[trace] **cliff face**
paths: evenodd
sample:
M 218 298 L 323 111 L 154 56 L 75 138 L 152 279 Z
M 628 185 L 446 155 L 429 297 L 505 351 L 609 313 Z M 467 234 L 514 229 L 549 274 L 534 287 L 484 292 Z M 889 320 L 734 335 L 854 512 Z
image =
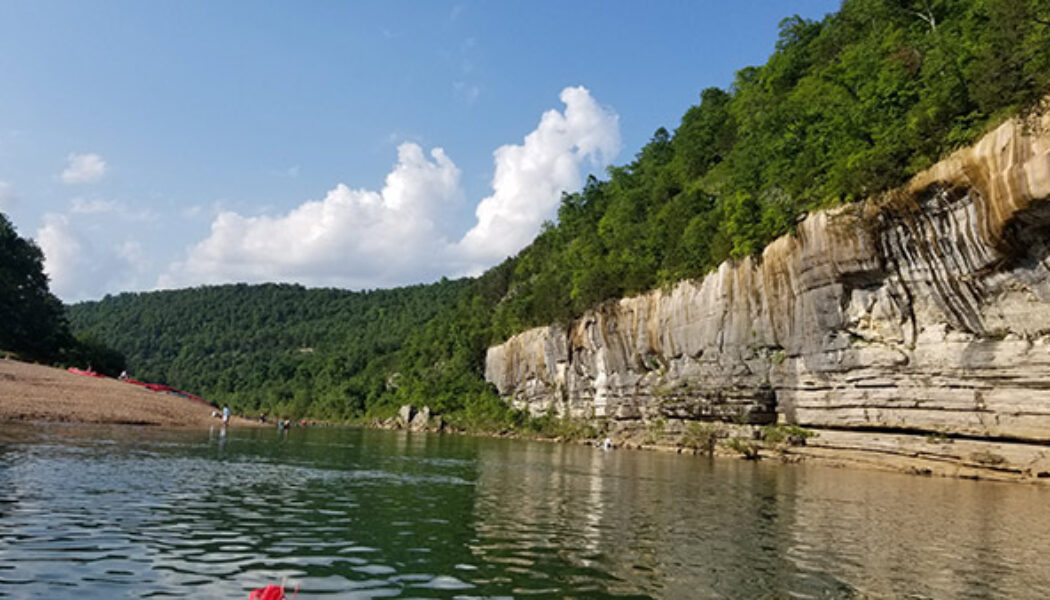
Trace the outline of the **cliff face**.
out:
M 485 376 L 516 406 L 538 413 L 548 412 L 640 424 L 659 418 L 666 421 L 709 420 L 757 424 L 777 421 L 818 428 L 941 433 L 1050 443 L 1050 117 L 1041 126 L 1029 130 L 1011 121 L 920 175 L 906 187 L 870 201 L 812 215 L 799 224 L 795 235 L 779 238 L 757 258 L 724 264 L 704 279 L 603 305 L 566 327 L 554 326 L 527 331 L 488 351 Z

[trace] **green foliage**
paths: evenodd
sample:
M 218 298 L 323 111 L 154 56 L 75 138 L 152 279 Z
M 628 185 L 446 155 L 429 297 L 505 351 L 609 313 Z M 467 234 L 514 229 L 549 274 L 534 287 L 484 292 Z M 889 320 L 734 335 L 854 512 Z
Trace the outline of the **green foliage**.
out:
M 729 439 L 725 442 L 725 446 L 729 449 L 740 454 L 741 457 L 750 460 L 759 460 L 761 446 L 756 441 L 738 437 L 734 437 Z
M 127 365 L 125 356 L 120 352 L 108 346 L 102 342 L 89 336 L 81 336 L 76 339 L 75 344 L 64 354 L 62 362 L 72 365 L 79 365 L 89 367 L 95 371 L 111 377 L 117 377 L 125 370 Z
M 805 445 L 807 439 L 816 436 L 815 432 L 793 425 L 774 424 L 763 426 L 760 430 L 760 434 L 761 440 L 770 446 L 776 447 L 781 446 L 796 446 Z
M 173 385 L 250 415 L 260 412 L 290 418 L 312 417 L 334 421 L 359 421 L 392 416 L 400 405 L 428 406 L 436 413 L 447 415 L 451 427 L 497 431 L 513 427 L 513 416 L 482 376 L 485 351 L 492 337 L 492 307 L 505 295 L 508 265 L 492 269 L 482 277 L 368 292 L 307 288 L 282 284 L 216 286 L 174 291 L 123 294 L 68 307 L 70 321 L 80 336 L 107 344 L 124 352 L 134 377 Z
M 70 335 L 62 304 L 49 290 L 47 278 L 43 271 L 43 254 L 33 241 L 21 238 L 5 215 L 0 212 L 0 316 L 0 351 L 14 352 L 22 357 L 33 360 L 52 361 L 59 359 L 62 353 L 73 346 L 74 342 Z
M 687 426 L 684 434 L 680 442 L 683 447 L 690 448 L 696 451 L 711 454 L 714 452 L 717 441 L 725 435 L 720 424 L 714 423 L 708 423 L 690 422 Z
M 264 412 L 292 417 L 310 416 L 340 421 L 363 416 L 378 405 L 395 405 L 400 388 L 416 383 L 402 372 L 400 351 L 409 335 L 421 328 L 438 324 L 434 317 L 458 300 L 473 282 L 461 280 L 382 291 L 357 292 L 329 289 L 308 290 L 294 285 L 232 285 L 160 292 L 125 294 L 69 307 L 69 318 L 77 334 L 113 346 L 126 354 L 133 375 L 140 379 L 165 383 L 200 394 L 244 412 Z M 460 369 L 466 378 L 473 370 Z

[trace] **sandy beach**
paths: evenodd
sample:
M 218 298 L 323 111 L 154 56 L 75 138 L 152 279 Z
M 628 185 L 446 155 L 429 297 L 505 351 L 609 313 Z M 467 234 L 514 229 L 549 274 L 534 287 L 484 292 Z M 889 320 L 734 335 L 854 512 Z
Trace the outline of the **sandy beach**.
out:
M 214 408 L 174 394 L 154 392 L 112 379 L 105 379 L 73 374 L 61 369 L 9 360 L 0 360 L 0 421 L 31 422 L 60 422 L 77 423 L 204 427 L 218 423 L 212 415 Z M 251 424 L 248 420 L 234 419 L 234 424 Z

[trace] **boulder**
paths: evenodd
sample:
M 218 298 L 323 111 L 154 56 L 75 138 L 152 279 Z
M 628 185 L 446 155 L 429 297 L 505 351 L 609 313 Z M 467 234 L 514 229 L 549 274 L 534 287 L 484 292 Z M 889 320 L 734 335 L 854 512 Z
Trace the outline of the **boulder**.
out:
M 430 418 L 430 411 L 429 407 L 424 407 L 413 416 L 410 422 L 410 429 L 414 431 L 423 431 L 427 429 Z
M 399 408 L 397 418 L 397 422 L 399 426 L 406 428 L 409 426 L 412 421 L 415 410 L 412 405 L 404 405 Z

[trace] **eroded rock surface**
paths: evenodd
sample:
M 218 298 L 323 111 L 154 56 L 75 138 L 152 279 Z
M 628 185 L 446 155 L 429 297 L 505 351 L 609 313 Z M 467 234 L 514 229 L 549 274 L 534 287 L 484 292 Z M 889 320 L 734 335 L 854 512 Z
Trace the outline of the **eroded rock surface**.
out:
M 485 375 L 511 403 L 539 414 L 549 410 L 578 417 L 633 422 L 707 420 L 757 424 L 778 421 L 810 427 L 937 433 L 1050 443 L 1050 121 L 1032 130 L 1011 121 L 917 177 L 906 187 L 865 203 L 810 215 L 792 235 L 777 240 L 757 259 L 726 263 L 705 278 L 603 305 L 566 327 L 554 326 L 529 330 L 488 351 Z

